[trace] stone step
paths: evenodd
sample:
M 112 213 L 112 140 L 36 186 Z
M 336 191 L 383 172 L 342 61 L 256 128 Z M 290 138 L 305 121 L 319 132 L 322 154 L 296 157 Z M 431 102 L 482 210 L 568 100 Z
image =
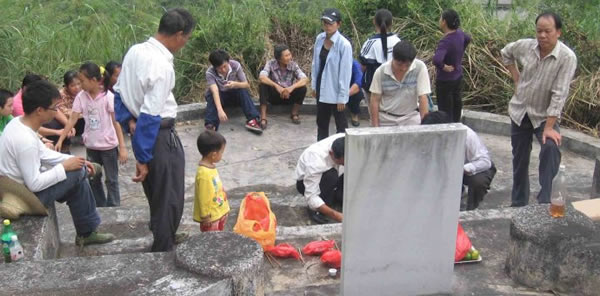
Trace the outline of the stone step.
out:
M 191 273 L 174 265 L 174 253 L 144 253 L 82 258 L 73 258 L 11 264 L 0 270 L 0 276 L 3 280 L 2 295 L 83 295 L 90 296 L 111 295 L 115 296 L 124 295 L 231 295 L 232 282 L 230 278 L 214 279 Z
M 149 229 L 149 208 L 145 206 L 98 208 L 102 221 L 99 231 L 114 233 L 117 239 L 109 244 L 87 246 L 83 248 L 78 247 L 74 244 L 75 238 L 75 231 L 67 206 L 58 204 L 57 209 L 59 218 L 61 247 L 59 256 L 63 258 L 67 257 L 96 256 L 140 252 L 146 252 L 150 249 L 152 242 L 152 235 Z M 313 223 L 308 217 L 308 213 L 301 196 L 291 196 L 281 193 L 282 189 L 269 191 L 271 207 L 277 218 L 279 227 L 309 225 Z M 229 195 L 231 210 L 224 230 L 232 231 L 236 222 L 242 197 L 256 187 L 232 190 Z M 184 205 L 184 212 L 179 230 L 193 234 L 199 233 L 199 224 L 193 220 L 193 201 L 186 201 Z M 268 186 L 262 186 L 262 188 L 273 188 Z

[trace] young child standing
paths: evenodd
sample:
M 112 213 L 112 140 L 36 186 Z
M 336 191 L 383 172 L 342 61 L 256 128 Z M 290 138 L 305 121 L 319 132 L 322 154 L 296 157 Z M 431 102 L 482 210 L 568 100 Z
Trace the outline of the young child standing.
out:
M 13 107 L 13 94 L 9 91 L 4 89 L 0 89 L 0 137 L 4 129 L 4 128 L 13 117 L 12 115 Z
M 108 195 L 105 194 L 100 178 L 94 178 L 90 181 L 97 207 L 112 206 L 120 206 L 120 196 L 118 182 L 118 162 L 125 163 L 127 159 L 127 152 L 121 127 L 115 119 L 114 110 L 114 96 L 112 92 L 102 90 L 103 80 L 107 78 L 102 76 L 101 69 L 94 63 L 86 62 L 79 69 L 79 78 L 82 90 L 76 97 L 72 108 L 72 112 L 67 127 L 63 130 L 68 132 L 82 115 L 85 120 L 84 132 L 82 136 L 86 150 L 88 161 L 100 164 L 104 167 Z M 67 133 L 63 132 L 56 145 L 56 150 L 59 151 Z
M 213 231 L 223 231 L 230 209 L 226 194 L 217 170 L 215 164 L 220 161 L 224 152 L 226 144 L 225 138 L 216 131 L 206 130 L 200 134 L 197 140 L 197 146 L 202 158 L 198 167 L 195 182 L 194 214 L 193 220 L 200 223 L 200 229 L 202 232 Z

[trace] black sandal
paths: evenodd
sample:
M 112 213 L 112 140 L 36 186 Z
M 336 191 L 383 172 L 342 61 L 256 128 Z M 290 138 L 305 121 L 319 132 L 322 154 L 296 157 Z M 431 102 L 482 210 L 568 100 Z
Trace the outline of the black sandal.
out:
M 299 118 L 299 115 L 297 114 L 291 114 L 290 116 L 292 123 L 296 124 L 300 124 L 301 122 Z
M 267 129 L 268 124 L 268 120 L 264 118 L 260 120 L 260 126 L 263 130 Z

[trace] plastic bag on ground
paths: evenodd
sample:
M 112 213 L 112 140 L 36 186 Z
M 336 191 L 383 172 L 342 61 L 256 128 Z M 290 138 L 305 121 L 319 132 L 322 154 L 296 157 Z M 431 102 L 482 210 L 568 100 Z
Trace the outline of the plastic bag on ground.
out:
M 341 266 L 342 253 L 338 250 L 328 250 L 321 255 L 321 262 L 325 264 L 330 267 L 339 269 Z
M 320 255 L 324 252 L 326 251 L 334 248 L 335 242 L 334 240 L 327 240 L 325 241 L 314 241 L 307 244 L 302 248 L 302 253 L 306 254 L 307 255 Z
M 295 247 L 290 244 L 286 243 L 282 243 L 275 246 L 269 246 L 265 248 L 265 252 L 269 253 L 274 256 L 277 257 L 283 258 L 287 258 L 291 257 L 296 259 L 300 259 L 300 255 Z
M 241 203 L 236 223 L 233 229 L 234 232 L 256 240 L 263 248 L 263 250 L 270 246 L 274 246 L 276 234 L 276 218 L 274 214 L 271 210 L 269 201 L 264 192 L 251 192 L 246 195 Z
M 458 227 L 456 241 L 455 258 L 454 258 L 456 263 L 457 262 L 464 258 L 472 247 L 471 241 L 460 224 L 458 224 Z

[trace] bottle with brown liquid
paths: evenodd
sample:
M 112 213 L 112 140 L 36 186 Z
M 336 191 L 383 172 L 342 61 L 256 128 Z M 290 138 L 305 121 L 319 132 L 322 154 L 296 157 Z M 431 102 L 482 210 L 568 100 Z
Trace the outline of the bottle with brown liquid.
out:
M 566 180 L 565 182 L 566 169 L 564 165 L 560 165 L 558 174 L 554 177 L 552 185 L 552 192 L 550 210 L 550 215 L 555 218 L 564 217 L 565 213 L 566 197 Z

